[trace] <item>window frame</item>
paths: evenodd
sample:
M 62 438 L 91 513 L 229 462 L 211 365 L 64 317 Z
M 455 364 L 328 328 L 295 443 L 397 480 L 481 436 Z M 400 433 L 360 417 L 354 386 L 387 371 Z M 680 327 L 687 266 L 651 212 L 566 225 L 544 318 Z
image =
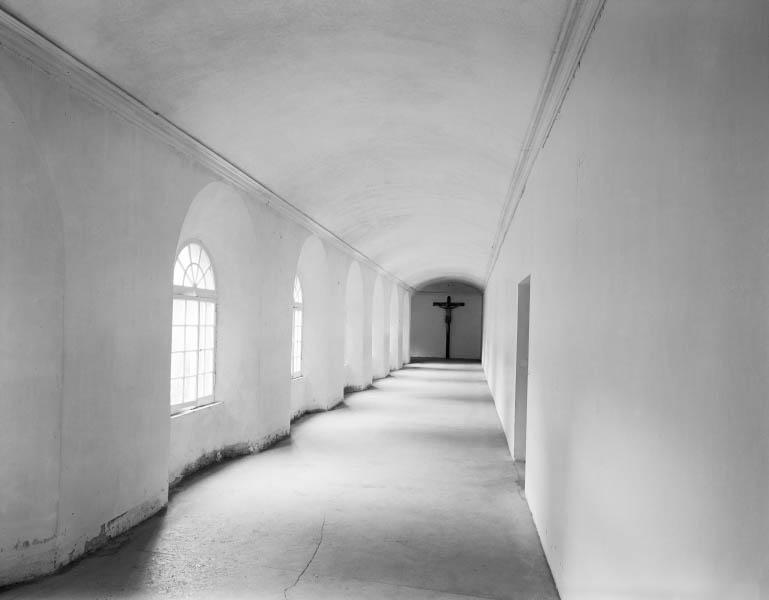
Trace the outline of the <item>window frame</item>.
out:
M 194 400 L 175 404 L 171 404 L 171 383 L 175 378 L 169 376 L 169 399 L 170 415 L 173 416 L 216 403 L 216 367 L 217 359 L 219 306 L 218 299 L 218 285 L 217 270 L 211 255 L 205 244 L 197 238 L 186 239 L 178 248 L 174 259 L 172 271 L 172 319 L 171 326 L 172 332 L 174 327 L 173 316 L 173 306 L 175 300 L 193 301 L 198 304 L 198 343 L 196 351 L 198 354 L 206 349 L 200 347 L 200 328 L 204 326 L 200 321 L 200 304 L 212 304 L 214 309 L 213 327 L 212 368 L 212 380 L 211 393 L 205 396 L 198 397 Z M 213 277 L 214 289 L 210 290 L 173 284 L 173 273 L 182 252 L 192 244 L 200 246 L 208 259 Z M 196 378 L 200 375 L 200 371 L 196 371 Z M 173 366 L 169 365 L 169 375 Z M 171 357 L 175 354 L 172 348 Z
M 292 322 L 291 345 L 291 358 L 290 371 L 292 379 L 298 379 L 303 377 L 304 321 L 304 293 L 299 274 L 295 275 L 292 291 Z M 299 337 L 298 369 L 295 369 L 295 359 L 297 359 L 297 355 L 295 351 L 297 343 L 297 312 L 300 316 L 301 323 L 298 328 L 299 332 Z M 296 301 L 296 295 L 297 285 L 298 287 L 300 299 Z

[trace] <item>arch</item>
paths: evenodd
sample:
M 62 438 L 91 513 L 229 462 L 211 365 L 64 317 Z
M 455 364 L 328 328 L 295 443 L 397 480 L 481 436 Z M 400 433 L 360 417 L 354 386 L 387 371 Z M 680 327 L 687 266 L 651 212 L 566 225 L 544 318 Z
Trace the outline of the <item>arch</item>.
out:
M 399 304 L 398 299 L 399 289 L 397 285 L 393 285 L 390 296 L 389 311 L 389 369 L 394 370 L 400 368 L 399 334 L 400 328 Z
M 173 271 L 173 292 L 170 394 L 171 413 L 176 413 L 189 408 L 214 402 L 216 295 L 214 270 L 209 254 L 200 241 L 190 241 L 183 244 L 177 255 Z
M 326 252 L 323 243 L 314 235 L 308 237 L 303 243 L 297 263 L 295 278 L 291 280 L 292 294 L 297 277 L 301 288 L 301 376 L 291 378 L 291 415 L 296 416 L 309 410 L 327 408 L 332 399 L 328 375 L 331 365 L 328 364 L 329 314 L 330 291 Z M 293 296 L 290 308 L 294 310 Z
M 193 241 L 203 247 L 213 265 L 213 282 L 216 294 L 214 342 L 215 355 L 215 400 L 206 410 L 170 420 L 168 479 L 173 482 L 192 465 L 229 445 L 246 441 L 246 431 L 258 429 L 263 415 L 259 366 L 261 361 L 264 330 L 260 320 L 263 280 L 255 263 L 262 254 L 245 198 L 233 187 L 221 182 L 210 182 L 199 190 L 190 203 L 166 266 L 170 296 L 178 290 L 171 285 L 170 268 L 174 258 L 188 242 Z M 170 332 L 173 315 L 169 309 L 166 324 Z M 243 428 L 235 432 L 230 423 L 240 423 Z M 170 368 L 165 377 L 167 387 Z M 171 345 L 170 339 L 166 351 Z
M 364 312 L 363 283 L 360 268 L 357 262 L 353 261 L 350 265 L 347 277 L 345 291 L 345 346 L 344 353 L 345 375 L 345 388 L 358 389 L 364 387 L 363 360 L 363 344 Z
M 468 288 L 462 291 L 472 291 L 483 294 L 483 286 L 478 285 L 473 279 L 465 277 L 454 277 L 444 276 L 427 279 L 414 286 L 417 291 L 426 291 L 432 289 L 436 289 L 443 290 L 447 288 L 455 287 L 459 289 Z
M 372 345 L 371 349 L 372 367 L 372 375 L 374 379 L 386 376 L 385 349 L 385 310 L 383 286 L 381 276 L 377 276 L 373 289 L 372 304 Z

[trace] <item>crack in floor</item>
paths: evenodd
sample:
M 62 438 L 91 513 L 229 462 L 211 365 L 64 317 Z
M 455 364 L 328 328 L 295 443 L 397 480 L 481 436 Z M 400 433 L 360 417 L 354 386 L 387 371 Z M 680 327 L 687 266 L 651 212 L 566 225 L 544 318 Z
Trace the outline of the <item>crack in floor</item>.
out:
M 312 555 L 309 560 L 305 566 L 299 574 L 294 582 L 283 590 L 283 597 L 287 600 L 287 595 L 288 591 L 294 588 L 299 582 L 311 564 L 314 560 L 317 554 L 322 543 L 323 539 L 324 530 L 326 522 L 326 515 L 324 514 L 323 520 L 321 525 L 319 538 L 315 549 Z

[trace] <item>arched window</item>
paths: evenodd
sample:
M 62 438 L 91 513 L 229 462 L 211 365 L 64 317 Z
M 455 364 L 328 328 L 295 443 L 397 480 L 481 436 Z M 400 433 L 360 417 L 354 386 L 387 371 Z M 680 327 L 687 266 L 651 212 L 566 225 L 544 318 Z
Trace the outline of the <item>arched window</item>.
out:
M 291 376 L 295 378 L 302 376 L 302 337 L 303 315 L 303 298 L 301 284 L 298 276 L 296 276 L 294 281 L 293 296 L 293 323 L 292 346 L 291 369 Z
M 192 242 L 185 245 L 178 254 L 173 273 L 173 299 L 170 399 L 172 413 L 212 402 L 214 389 L 216 298 L 214 273 L 210 258 L 200 243 Z

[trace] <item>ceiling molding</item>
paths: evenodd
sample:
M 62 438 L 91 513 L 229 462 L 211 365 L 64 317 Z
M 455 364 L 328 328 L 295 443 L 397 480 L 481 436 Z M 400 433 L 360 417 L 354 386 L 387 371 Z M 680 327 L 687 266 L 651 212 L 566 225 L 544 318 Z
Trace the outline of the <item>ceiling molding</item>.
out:
M 390 279 L 413 294 L 414 288 L 385 269 L 318 222 L 232 162 L 164 117 L 105 77 L 70 54 L 43 35 L 4 10 L 0 10 L 0 47 L 14 54 L 53 78 L 77 91 L 88 100 L 108 110 L 206 168 L 224 181 L 306 229 L 376 272 Z
M 591 36 L 603 10 L 605 0 L 571 0 L 561 25 L 548 68 L 546 72 L 518 158 L 500 217 L 497 231 L 493 242 L 485 280 L 487 286 L 525 190 L 527 181 L 539 154 L 553 127 Z

